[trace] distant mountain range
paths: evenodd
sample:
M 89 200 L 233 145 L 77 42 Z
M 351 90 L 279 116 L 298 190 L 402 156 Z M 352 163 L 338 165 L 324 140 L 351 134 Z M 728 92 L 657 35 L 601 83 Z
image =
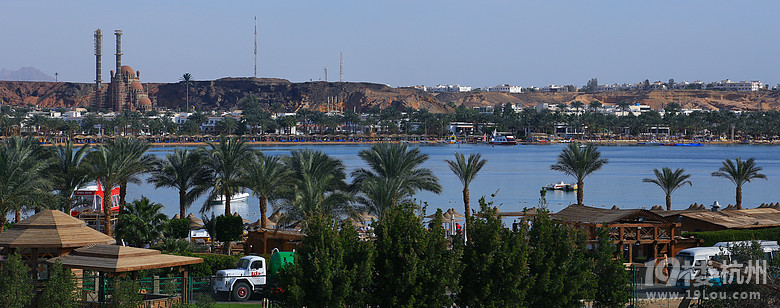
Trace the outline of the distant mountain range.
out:
M 55 78 L 46 74 L 39 70 L 33 67 L 23 67 L 18 70 L 14 71 L 10 70 L 4 68 L 0 69 L 0 80 L 7 81 L 42 81 L 51 82 L 55 81 Z

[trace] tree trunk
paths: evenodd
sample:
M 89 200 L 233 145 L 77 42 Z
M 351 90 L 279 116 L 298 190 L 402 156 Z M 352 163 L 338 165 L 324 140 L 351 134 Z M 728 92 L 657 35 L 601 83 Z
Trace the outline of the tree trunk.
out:
M 584 184 L 582 180 L 578 180 L 577 183 L 577 204 L 579 205 L 583 205 L 583 204 Z
M 225 205 L 225 216 L 231 215 L 230 201 L 230 197 L 231 199 L 232 195 L 230 195 L 226 189 L 224 190 L 223 191 L 223 197 Z
M 15 210 L 15 223 L 18 223 L 21 219 L 21 208 L 19 208 Z
M 464 233 L 466 233 L 467 241 L 470 242 L 470 232 L 468 232 L 470 215 L 471 212 L 469 203 L 470 201 L 469 189 L 467 187 L 463 189 L 463 195 L 465 214 Z
M 666 194 L 666 210 L 669 211 L 671 210 L 671 194 Z
M 180 190 L 179 193 L 179 199 L 180 215 L 180 219 L 184 219 L 186 217 L 185 210 L 184 200 L 186 195 L 185 190 Z
M 742 208 L 742 190 L 741 185 L 737 185 L 736 190 L 736 205 L 737 209 L 741 210 Z
M 259 200 L 260 202 L 261 222 L 261 228 L 266 228 L 266 220 L 267 202 L 267 198 L 264 196 L 260 196 Z
M 126 202 L 126 198 L 127 182 L 126 180 L 120 182 L 119 204 L 123 206 Z M 110 196 L 110 190 L 107 190 L 103 193 L 108 192 L 109 194 L 109 198 Z
M 104 195 L 102 199 L 102 203 L 104 218 L 104 233 L 109 236 L 112 236 L 111 223 L 111 213 L 110 192 L 110 188 L 108 185 L 104 185 Z M 108 196 L 105 194 L 108 193 Z

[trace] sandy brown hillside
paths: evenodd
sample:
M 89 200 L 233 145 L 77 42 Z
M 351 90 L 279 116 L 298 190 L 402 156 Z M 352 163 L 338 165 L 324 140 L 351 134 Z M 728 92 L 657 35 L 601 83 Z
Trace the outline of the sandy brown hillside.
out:
M 514 94 L 490 92 L 444 93 L 433 94 L 412 88 L 396 88 L 374 83 L 358 83 L 316 82 L 294 83 L 283 79 L 226 78 L 211 81 L 196 81 L 190 88 L 190 104 L 205 109 L 222 109 L 241 108 L 236 104 L 242 99 L 254 94 L 261 104 L 268 107 L 277 103 L 283 105 L 288 112 L 303 109 L 326 111 L 329 98 L 338 102 L 338 109 L 362 111 L 374 106 L 382 108 L 390 106 L 401 107 L 424 108 L 434 112 L 451 112 L 448 102 L 469 107 L 510 103 L 533 106 L 537 103 L 557 104 L 562 102 L 567 103 L 578 100 L 587 104 L 595 100 L 608 104 L 615 104 L 624 100 L 634 103 L 648 104 L 656 109 L 670 102 L 676 102 L 686 108 L 746 110 L 757 110 L 760 102 L 764 110 L 780 110 L 780 91 L 748 92 L 707 91 L 701 90 L 645 91 L 598 93 L 530 93 Z M 44 108 L 61 107 L 87 106 L 91 100 L 93 85 L 85 83 L 0 81 L 0 102 L 4 105 L 37 105 Z M 148 82 L 145 86 L 160 107 L 175 108 L 185 105 L 185 87 L 180 83 L 158 84 Z

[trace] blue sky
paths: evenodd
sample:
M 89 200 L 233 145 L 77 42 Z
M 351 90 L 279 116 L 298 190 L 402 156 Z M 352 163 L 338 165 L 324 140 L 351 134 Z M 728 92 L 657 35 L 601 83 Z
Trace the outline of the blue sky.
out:
M 780 82 L 780 43 L 776 38 L 780 28 L 779 1 L 350 1 L 29 1 L 3 0 L 0 5 L 0 68 L 15 69 L 31 65 L 53 76 L 56 71 L 63 81 L 90 82 L 94 79 L 93 30 L 101 27 L 104 33 L 103 54 L 104 81 L 114 64 L 114 29 L 123 29 L 123 63 L 141 71 L 143 82 L 175 82 L 186 71 L 199 80 L 253 75 L 253 16 L 258 18 L 259 45 L 258 76 L 302 81 L 323 79 L 323 66 L 329 68 L 329 81 L 338 80 L 339 52 L 344 52 L 344 80 L 386 83 L 392 86 L 458 84 L 480 87 L 504 83 L 542 86 L 553 83 L 582 85 L 595 76 L 602 83 L 666 80 L 739 80 L 756 79 L 773 84 Z

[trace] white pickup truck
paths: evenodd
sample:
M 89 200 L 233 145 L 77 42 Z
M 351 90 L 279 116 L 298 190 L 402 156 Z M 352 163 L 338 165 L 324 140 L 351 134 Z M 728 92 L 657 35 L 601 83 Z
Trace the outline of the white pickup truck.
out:
M 279 272 L 285 265 L 293 263 L 294 257 L 292 252 L 274 252 L 271 257 L 270 265 L 267 263 L 265 258 L 257 256 L 248 256 L 240 258 L 237 268 L 233 269 L 219 270 L 216 274 L 215 282 L 213 287 L 214 291 L 217 295 L 224 295 L 228 294 L 236 301 L 247 301 L 253 293 L 263 292 L 270 285 L 274 285 Z

